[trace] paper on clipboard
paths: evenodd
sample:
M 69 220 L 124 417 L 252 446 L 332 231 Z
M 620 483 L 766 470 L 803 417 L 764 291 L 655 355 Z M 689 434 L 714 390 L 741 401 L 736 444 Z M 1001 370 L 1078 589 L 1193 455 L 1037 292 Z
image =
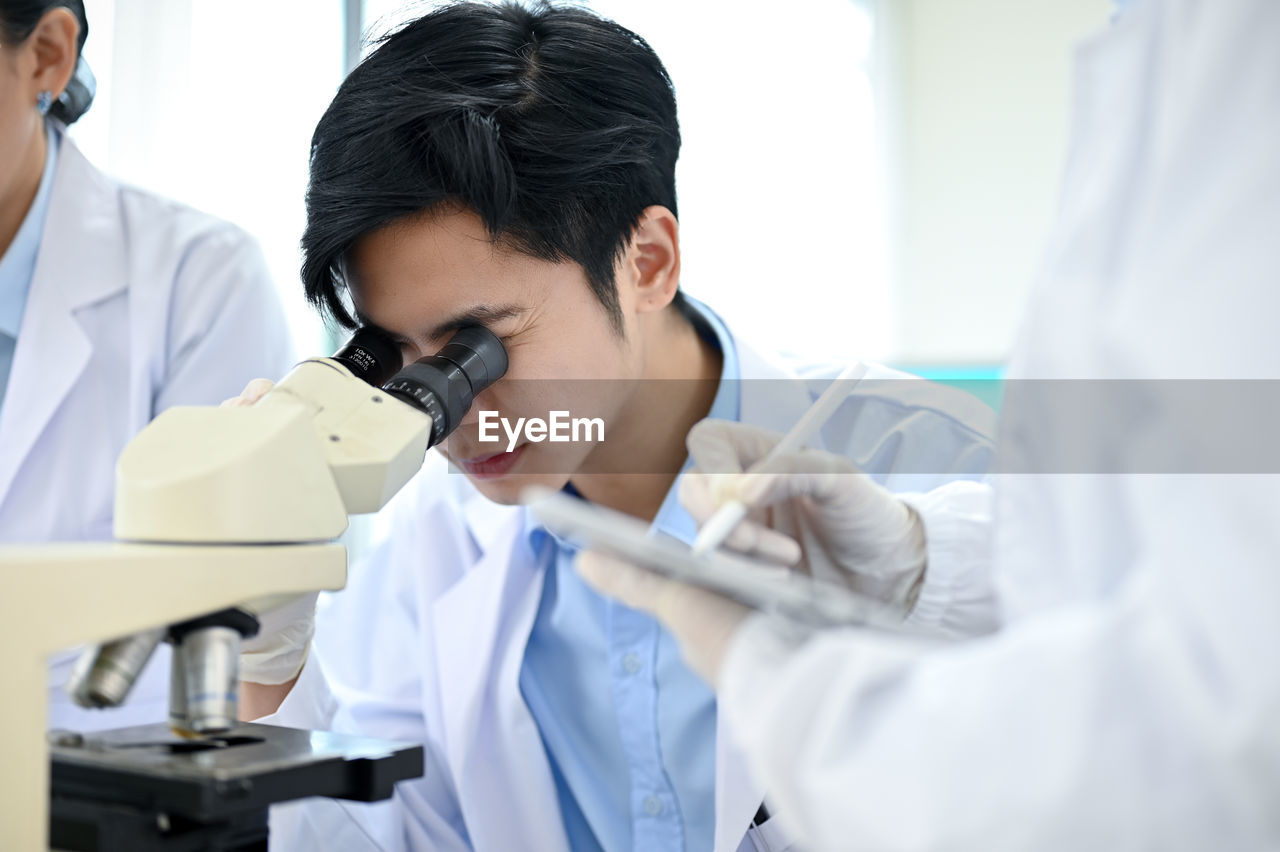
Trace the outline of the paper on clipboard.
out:
M 525 490 L 523 497 L 533 514 L 551 531 L 578 544 L 611 552 L 645 569 L 712 590 L 760 611 L 774 612 L 812 626 L 873 626 L 901 630 L 903 616 L 879 601 L 856 593 L 843 586 L 818 580 L 792 570 L 721 551 L 698 556 L 684 542 L 651 530 L 648 523 L 564 493 L 536 487 Z

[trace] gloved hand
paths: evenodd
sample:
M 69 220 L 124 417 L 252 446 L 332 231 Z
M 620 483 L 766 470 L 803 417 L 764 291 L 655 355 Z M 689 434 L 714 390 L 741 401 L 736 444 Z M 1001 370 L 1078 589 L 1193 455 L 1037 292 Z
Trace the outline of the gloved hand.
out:
M 676 639 L 689 666 L 710 684 L 715 686 L 721 664 L 736 630 L 753 611 L 735 601 L 704 589 L 666 578 L 600 551 L 590 550 L 579 555 L 576 566 L 582 577 L 601 593 L 619 600 L 631 607 L 648 612 L 664 624 Z
M 240 681 L 270 685 L 290 682 L 299 674 L 306 660 L 315 626 L 315 613 L 318 591 L 294 596 L 282 595 L 251 602 L 243 608 L 252 612 L 257 616 L 260 626 L 258 635 L 242 641 L 240 659 Z
M 915 511 L 840 455 L 805 449 L 778 457 L 762 473 L 742 474 L 766 455 L 783 436 L 763 429 L 727 421 L 703 420 L 692 429 L 686 441 L 696 469 L 682 477 L 680 501 L 701 525 L 728 500 L 740 499 L 753 510 L 725 541 L 725 546 L 765 559 L 792 565 L 823 580 L 841 582 L 858 592 L 910 610 L 922 584 L 926 559 L 924 527 Z
M 299 674 L 307 657 L 315 625 L 315 609 L 318 591 L 294 596 L 274 596 L 252 602 L 244 607 L 256 615 L 261 625 L 258 634 L 242 643 L 240 661 L 240 679 L 247 683 L 270 684 L 288 683 Z M 255 379 L 249 383 L 241 394 L 221 403 L 225 407 L 252 406 L 274 387 L 274 383 L 266 379 Z
M 724 545 L 762 559 L 792 565 L 824 580 L 842 582 L 862 593 L 909 608 L 922 581 L 927 557 L 922 523 L 912 509 L 840 456 L 808 449 L 778 457 L 762 473 L 742 473 L 767 455 L 782 436 L 765 430 L 726 421 L 704 420 L 691 430 L 687 443 L 696 468 L 681 479 L 680 500 L 701 525 L 729 500 L 739 499 L 754 508 L 726 540 Z M 657 575 L 599 551 L 587 551 L 578 558 L 578 571 L 597 590 L 658 618 L 677 639 L 690 666 L 714 685 L 732 637 L 751 610 L 712 592 Z

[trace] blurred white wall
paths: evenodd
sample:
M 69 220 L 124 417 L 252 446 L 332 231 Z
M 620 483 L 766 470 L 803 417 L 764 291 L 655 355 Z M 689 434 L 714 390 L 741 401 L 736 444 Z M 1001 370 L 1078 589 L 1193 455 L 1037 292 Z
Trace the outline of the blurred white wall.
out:
M 682 288 L 713 306 L 738 334 L 763 348 L 826 357 L 883 358 L 893 346 L 881 197 L 876 155 L 875 106 L 869 71 L 873 26 L 868 4 L 859 0 L 790 0 L 784 7 L 769 0 L 576 0 L 643 36 L 661 58 L 675 85 L 682 136 L 677 185 L 682 244 Z M 437 0 L 365 0 L 366 32 L 374 38 L 442 3 Z
M 675 85 L 683 141 L 677 176 L 683 254 L 682 287 L 720 312 L 736 332 L 759 347 L 821 357 L 882 359 L 893 346 L 881 191 L 876 152 L 875 106 L 870 74 L 873 23 L 867 7 L 850 0 L 790 0 L 784 7 L 768 0 L 740 0 L 732 3 L 680 0 L 591 0 L 590 6 L 644 36 L 665 63 Z
M 919 364 L 988 364 L 1003 362 L 1051 217 L 1065 142 L 1071 44 L 1106 23 L 1108 0 L 793 0 L 784 6 L 762 0 L 579 0 L 643 34 L 665 60 L 676 86 L 685 143 L 678 171 L 686 291 L 711 303 L 745 336 L 768 348 Z M 91 31 L 85 54 L 100 79 L 99 101 L 73 132 L 94 162 L 125 179 L 240 223 L 258 237 L 266 252 L 303 352 L 323 347 L 319 323 L 301 299 L 298 270 L 309 135 L 340 81 L 345 43 L 343 0 L 87 0 Z M 435 0 L 365 0 L 361 26 L 373 36 L 437 4 Z
M 759 0 L 581 0 L 646 37 L 668 66 L 677 90 L 684 143 L 678 174 L 686 291 L 713 304 L 741 334 L 767 347 L 825 356 L 874 358 L 919 365 L 995 365 L 1004 361 L 1052 217 L 1068 128 L 1069 77 L 1073 45 L 1083 36 L 1106 25 L 1110 0 L 794 0 L 784 6 Z M 375 34 L 436 4 L 432 1 L 366 0 L 366 23 Z
M 90 32 L 84 53 L 99 82 L 99 93 L 89 113 L 70 130 L 92 162 L 115 176 L 234 222 L 252 233 L 261 244 L 288 314 L 299 351 L 309 353 L 324 345 L 321 325 L 301 296 L 299 241 L 305 220 L 304 196 L 311 131 L 343 78 L 343 3 L 333 0 L 85 0 Z
M 1109 0 L 882 0 L 876 5 L 881 27 L 882 122 L 888 188 L 894 328 L 892 354 L 896 361 L 912 363 L 1000 363 L 1006 356 L 1055 206 L 1068 129 L 1069 76 L 1073 46 L 1081 37 L 1107 25 Z

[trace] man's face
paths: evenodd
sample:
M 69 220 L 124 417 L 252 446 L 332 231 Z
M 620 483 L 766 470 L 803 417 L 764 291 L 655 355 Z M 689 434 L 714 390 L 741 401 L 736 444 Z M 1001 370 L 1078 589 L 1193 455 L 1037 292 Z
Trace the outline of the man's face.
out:
M 530 442 L 522 433 L 514 450 L 507 453 L 508 437 L 498 426 L 499 443 L 480 442 L 479 412 L 494 411 L 514 425 L 519 417 L 549 419 L 551 410 L 604 419 L 606 439 L 611 425 L 619 416 L 642 369 L 642 355 L 628 287 L 618 287 L 626 334 L 620 336 L 589 286 L 585 273 L 577 263 L 543 261 L 493 243 L 478 216 L 466 210 L 440 210 L 403 220 L 364 236 L 354 245 L 349 261 L 356 306 L 364 317 L 399 339 L 406 363 L 437 352 L 462 325 L 483 325 L 501 339 L 510 359 L 506 376 L 478 396 L 465 420 L 441 447 L 488 498 L 501 503 L 516 503 L 521 489 L 533 483 L 559 490 L 582 465 L 595 447 L 589 443 Z

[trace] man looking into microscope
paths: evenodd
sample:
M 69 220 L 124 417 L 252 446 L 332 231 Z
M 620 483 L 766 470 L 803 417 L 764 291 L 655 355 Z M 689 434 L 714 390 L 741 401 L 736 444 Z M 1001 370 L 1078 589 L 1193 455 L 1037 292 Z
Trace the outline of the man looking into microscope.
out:
M 733 743 L 719 734 L 714 697 L 653 618 L 598 596 L 572 570 L 575 548 L 541 528 L 517 502 L 522 489 L 535 482 L 629 514 L 688 542 L 695 526 L 676 498 L 688 429 L 707 415 L 785 431 L 836 373 L 804 381 L 738 342 L 713 311 L 680 293 L 681 249 L 674 178 L 680 140 L 673 89 L 661 61 L 640 37 L 581 8 L 463 3 L 433 11 L 386 39 L 346 80 L 314 133 L 303 276 L 310 299 L 344 325 L 367 320 L 394 335 L 407 359 L 433 353 L 461 326 L 482 324 L 503 340 L 511 362 L 506 378 L 482 394 L 442 451 L 466 478 L 430 463 L 397 500 L 388 535 L 324 614 L 310 660 L 311 600 L 270 617 L 243 670 L 245 717 L 304 727 L 334 728 L 423 742 L 429 755 L 425 778 L 400 785 L 392 802 L 363 809 L 323 801 L 295 806 L 295 825 L 275 828 L 281 848 L 716 850 L 750 849 L 755 837 L 783 849 Z M 816 443 L 851 459 L 890 490 L 918 492 L 897 516 L 868 518 L 868 563 L 919 550 L 908 570 L 850 584 L 903 608 L 916 626 L 946 634 L 982 632 L 991 624 L 976 607 L 964 623 L 949 619 L 951 600 L 987 594 L 969 583 L 985 522 L 982 477 L 990 460 L 989 412 L 968 398 L 911 381 L 892 381 L 852 397 Z M 566 410 L 604 419 L 605 441 L 488 445 L 479 440 L 479 413 L 487 409 L 513 420 Z M 764 199 L 749 221 L 764 240 L 772 212 Z M 874 366 L 873 378 L 904 378 Z

